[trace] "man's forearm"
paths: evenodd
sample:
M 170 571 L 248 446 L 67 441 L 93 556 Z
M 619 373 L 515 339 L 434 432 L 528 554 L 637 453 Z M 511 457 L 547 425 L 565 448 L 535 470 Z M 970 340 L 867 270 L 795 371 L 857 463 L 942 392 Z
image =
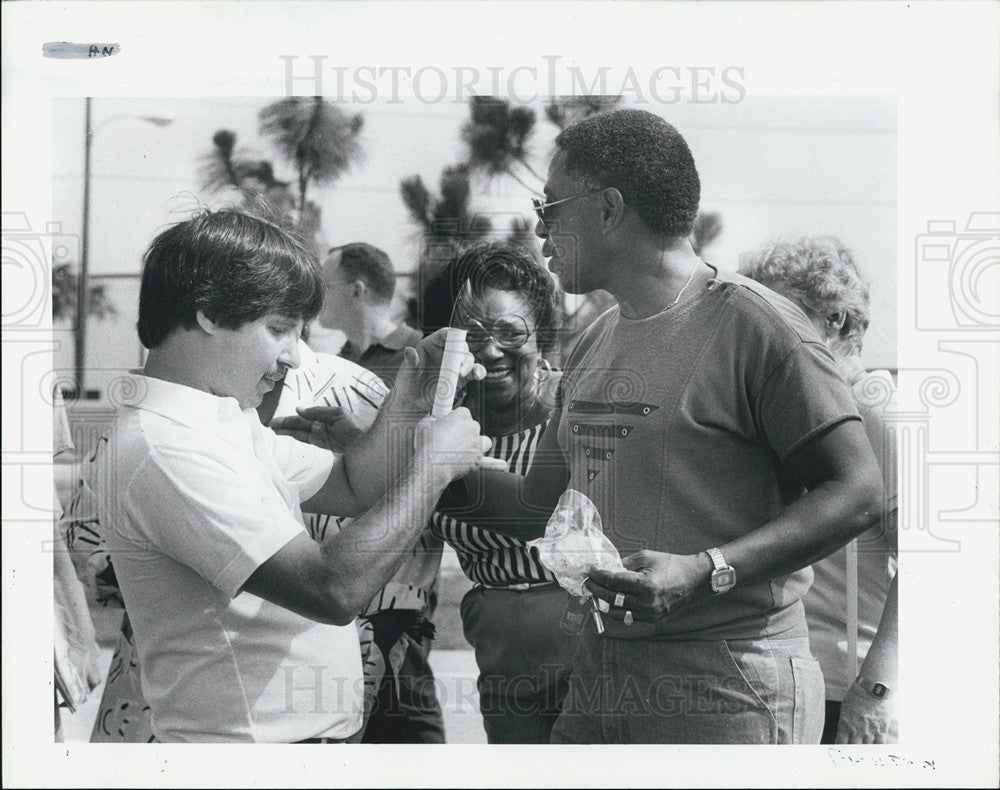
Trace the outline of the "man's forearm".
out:
M 390 399 L 378 414 L 370 429 L 343 449 L 344 470 L 349 484 L 362 511 L 367 510 L 387 494 L 394 481 L 399 479 L 410 459 L 415 425 L 428 414 L 392 406 L 391 401 L 399 401 L 390 395 Z
M 322 547 L 330 578 L 337 589 L 337 597 L 349 611 L 360 613 L 370 600 L 389 580 L 411 553 L 413 547 L 433 511 L 434 505 L 447 483 L 429 462 L 416 461 L 410 465 L 368 512 L 345 527 L 341 532 L 324 542 Z
M 532 488 L 525 478 L 509 472 L 477 471 L 455 482 L 447 488 L 436 509 L 473 526 L 525 540 L 531 540 L 542 536 L 557 501 Z
M 876 522 L 879 517 L 879 502 L 881 494 L 877 481 L 850 483 L 831 480 L 816 487 L 787 507 L 781 516 L 746 535 L 719 547 L 726 559 L 737 571 L 737 584 L 783 576 L 803 568 L 832 553 Z
M 544 533 L 547 522 L 569 482 L 569 471 L 562 451 L 558 444 L 558 415 L 545 431 L 536 447 L 529 470 L 524 477 L 507 472 L 477 470 L 450 486 L 439 504 L 440 510 L 469 524 L 525 540 L 541 537 Z
M 898 574 L 892 581 L 883 610 L 878 629 L 860 670 L 860 674 L 867 678 L 881 682 L 891 689 L 897 688 L 898 665 L 897 661 L 898 617 Z
M 386 493 L 405 467 L 412 444 L 413 430 L 419 421 L 430 414 L 431 403 L 426 396 L 427 382 L 431 374 L 426 370 L 421 371 L 411 362 L 404 360 L 396 380 L 396 386 L 391 390 L 380 408 L 370 429 L 344 448 L 344 469 L 350 486 L 362 510 L 366 510 Z

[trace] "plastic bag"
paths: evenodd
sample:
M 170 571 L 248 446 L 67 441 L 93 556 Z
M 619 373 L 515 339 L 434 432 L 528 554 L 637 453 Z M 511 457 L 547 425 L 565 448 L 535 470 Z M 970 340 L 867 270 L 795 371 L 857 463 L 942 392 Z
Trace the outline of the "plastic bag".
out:
M 563 494 L 547 524 L 544 536 L 529 542 L 528 545 L 537 548 L 542 564 L 554 574 L 559 584 L 570 593 L 579 598 L 591 597 L 591 593 L 584 586 L 587 570 L 593 566 L 612 572 L 626 570 L 617 549 L 603 533 L 600 515 L 592 501 L 585 495 L 575 489 L 567 489 Z

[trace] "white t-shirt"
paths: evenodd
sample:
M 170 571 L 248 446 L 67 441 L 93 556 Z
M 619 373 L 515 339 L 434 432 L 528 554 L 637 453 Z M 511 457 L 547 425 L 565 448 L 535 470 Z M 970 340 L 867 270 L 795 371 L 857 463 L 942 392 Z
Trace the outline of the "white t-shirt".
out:
M 261 425 L 254 410 L 241 411 L 234 398 L 220 398 L 195 389 L 142 376 L 132 376 L 130 397 L 123 405 L 107 447 L 114 483 L 99 500 L 99 512 L 136 638 L 142 669 L 142 690 L 151 709 L 153 732 L 161 741 L 243 742 L 293 742 L 314 737 L 347 738 L 361 727 L 362 671 L 356 628 L 319 624 L 240 590 L 253 571 L 304 530 L 299 502 L 317 492 L 330 473 L 334 457 L 329 452 L 280 436 Z
M 809 629 L 811 651 L 820 663 L 824 675 L 827 699 L 841 701 L 855 678 L 848 668 L 846 548 L 842 548 L 813 565 L 814 581 L 803 600 Z M 857 665 L 863 661 L 875 636 L 897 563 L 896 534 L 890 534 L 881 522 L 857 538 L 858 605 Z M 866 372 L 860 368 L 845 371 L 863 420 L 863 424 L 882 471 L 885 497 L 884 512 L 888 513 L 898 507 L 896 476 L 896 439 L 892 423 L 885 418 L 895 407 L 895 387 L 888 371 Z

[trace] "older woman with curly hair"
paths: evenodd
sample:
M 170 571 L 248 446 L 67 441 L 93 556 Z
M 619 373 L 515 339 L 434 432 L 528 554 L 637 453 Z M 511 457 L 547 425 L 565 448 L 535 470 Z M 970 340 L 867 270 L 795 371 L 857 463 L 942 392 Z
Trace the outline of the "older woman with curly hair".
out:
M 527 253 L 511 245 L 481 242 L 468 249 L 429 282 L 423 293 L 423 325 L 426 332 L 448 325 L 466 329 L 468 347 L 487 372 L 486 379 L 467 386 L 463 400 L 493 444 L 489 455 L 506 460 L 511 473 L 528 474 L 540 438 L 547 428 L 560 374 L 551 371 L 545 357 L 554 351 L 560 311 L 554 279 Z M 484 725 L 489 743 L 546 743 L 569 686 L 570 662 L 577 641 L 562 632 L 559 625 L 570 599 L 540 561 L 537 552 L 522 540 L 466 524 L 457 517 L 436 513 L 431 520 L 434 532 L 454 546 L 464 573 L 476 584 L 463 598 L 461 612 L 465 636 L 474 648 L 480 673 L 478 683 Z
M 865 428 L 883 472 L 885 496 L 884 516 L 881 522 L 847 546 L 813 565 L 815 580 L 804 600 L 810 632 L 811 649 L 822 665 L 826 685 L 827 713 L 822 743 L 883 743 L 896 741 L 896 694 L 897 586 L 895 575 L 897 546 L 896 447 L 893 432 L 887 427 L 885 416 L 895 397 L 894 383 L 888 371 L 866 371 L 859 357 L 869 321 L 869 286 L 844 243 L 833 236 L 819 236 L 779 242 L 741 258 L 740 271 L 791 300 L 803 310 L 835 358 L 842 376 L 852 388 Z

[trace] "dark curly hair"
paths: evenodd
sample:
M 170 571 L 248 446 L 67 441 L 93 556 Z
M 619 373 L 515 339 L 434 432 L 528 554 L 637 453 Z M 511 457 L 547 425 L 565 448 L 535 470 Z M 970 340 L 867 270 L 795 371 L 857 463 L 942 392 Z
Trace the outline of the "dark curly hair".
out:
M 557 147 L 566 154 L 565 167 L 569 174 L 583 178 L 592 190 L 614 187 L 620 191 L 626 204 L 634 208 L 647 227 L 670 237 L 685 237 L 690 235 L 700 201 L 700 181 L 691 152 L 685 140 L 674 127 L 658 116 L 643 110 L 626 109 L 594 115 L 565 129 L 556 139 Z
M 479 296 L 489 288 L 514 292 L 524 299 L 533 311 L 539 350 L 543 355 L 554 349 L 556 342 L 556 333 L 561 321 L 561 310 L 558 292 L 552 276 L 534 260 L 530 254 L 515 245 L 503 242 L 477 242 L 467 248 L 429 280 L 423 289 L 421 301 L 421 328 L 427 334 L 449 325 L 455 304 L 466 282 L 471 281 L 472 294 Z
M 148 349 L 156 348 L 177 326 L 194 328 L 198 311 L 224 328 L 234 329 L 271 313 L 309 321 L 321 311 L 323 299 L 323 286 L 316 257 L 293 232 L 274 220 L 238 209 L 201 210 L 194 216 L 163 231 L 153 240 L 144 256 L 140 288 L 138 329 L 140 341 Z

